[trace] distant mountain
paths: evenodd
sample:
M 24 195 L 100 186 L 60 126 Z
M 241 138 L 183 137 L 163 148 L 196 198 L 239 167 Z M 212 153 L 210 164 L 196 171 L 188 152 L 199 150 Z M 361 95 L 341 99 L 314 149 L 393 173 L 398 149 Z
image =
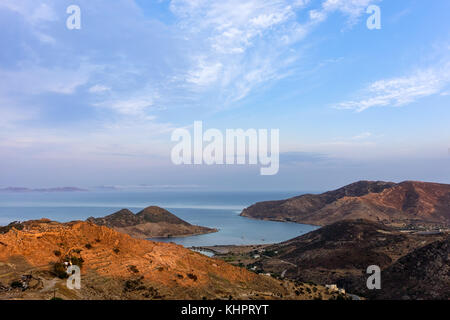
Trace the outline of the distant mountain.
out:
M 130 235 L 136 238 L 174 237 L 195 235 L 208 233 L 217 232 L 217 229 L 210 228 L 192 225 L 164 209 L 156 206 L 150 206 L 135 214 L 126 208 L 110 215 L 100 218 L 89 217 L 86 221 L 102 226 L 105 226 Z
M 24 193 L 27 192 L 83 192 L 88 191 L 88 190 L 75 187 L 65 187 L 45 188 L 34 188 L 36 189 L 31 188 L 21 187 L 7 187 L 5 188 L 0 188 L 0 192 Z
M 311 281 L 317 284 L 336 284 L 348 292 L 372 299 L 448 299 L 450 294 L 450 280 L 449 247 L 450 235 L 444 232 L 440 233 L 404 233 L 382 224 L 365 220 L 346 220 L 329 225 L 296 238 L 277 244 L 266 247 L 260 258 L 253 263 L 263 272 L 269 272 L 283 274 L 290 279 L 304 282 Z M 369 265 L 378 265 L 381 269 L 381 290 L 368 290 L 366 286 L 367 277 L 366 270 Z
M 409 224 L 416 225 L 420 224 L 431 225 L 450 225 L 450 185 L 444 184 L 409 181 L 398 183 L 386 182 L 360 181 L 335 190 L 316 195 L 308 194 L 295 197 L 286 200 L 259 202 L 243 210 L 241 216 L 267 220 L 288 221 L 317 225 L 327 225 L 338 221 L 352 219 L 364 219 L 381 222 L 388 225 L 405 226 Z

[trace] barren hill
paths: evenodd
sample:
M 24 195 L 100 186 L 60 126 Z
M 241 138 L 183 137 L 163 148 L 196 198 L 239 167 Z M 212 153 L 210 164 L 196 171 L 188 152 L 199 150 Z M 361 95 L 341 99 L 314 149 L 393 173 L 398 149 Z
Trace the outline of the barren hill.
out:
M 326 299 L 324 287 L 317 287 L 313 294 L 299 295 L 298 285 L 253 273 L 241 268 L 232 266 L 220 260 L 210 258 L 175 244 L 136 239 L 106 227 L 87 222 L 59 223 L 44 219 L 19 224 L 21 231 L 14 227 L 2 230 L 0 237 L 0 299 L 48 299 L 54 296 L 65 299 L 200 299 L 204 298 L 235 299 L 278 299 L 282 298 L 301 299 L 312 299 L 322 293 Z M 64 262 L 70 262 L 81 266 L 81 290 L 70 290 L 65 286 L 66 280 L 57 278 L 65 276 Z
M 140 239 L 162 237 L 185 236 L 217 232 L 217 229 L 210 228 L 192 225 L 185 221 L 177 217 L 165 209 L 155 206 L 150 206 L 135 214 L 127 209 L 123 209 L 117 212 L 102 218 L 96 218 L 90 217 L 86 221 L 102 226 L 106 226 Z
M 450 300 L 450 236 L 444 240 L 437 241 L 413 251 L 400 259 L 381 273 L 384 284 L 380 293 L 374 296 L 383 299 L 437 299 Z M 397 285 L 400 283 L 408 285 Z
M 266 247 L 260 259 L 253 263 L 263 272 L 284 273 L 287 278 L 299 281 L 312 281 L 318 284 L 337 284 L 349 292 L 376 299 L 400 299 L 404 298 L 417 299 L 447 299 L 450 293 L 449 260 L 449 244 L 450 237 L 448 233 L 433 234 L 421 233 L 403 233 L 379 223 L 363 220 L 348 220 L 334 223 L 309 233 L 282 243 Z M 367 276 L 365 271 L 369 265 L 376 265 L 381 268 L 382 290 L 378 291 L 368 291 L 366 285 Z
M 283 221 L 289 221 L 317 225 L 327 225 L 341 220 L 358 219 L 364 219 L 381 222 L 385 224 L 402 226 L 413 225 L 450 225 L 450 185 L 433 183 L 408 181 L 400 183 L 364 181 L 360 181 L 335 190 L 316 195 L 310 194 L 303 195 L 284 200 L 259 202 L 243 210 L 240 215 L 260 219 Z

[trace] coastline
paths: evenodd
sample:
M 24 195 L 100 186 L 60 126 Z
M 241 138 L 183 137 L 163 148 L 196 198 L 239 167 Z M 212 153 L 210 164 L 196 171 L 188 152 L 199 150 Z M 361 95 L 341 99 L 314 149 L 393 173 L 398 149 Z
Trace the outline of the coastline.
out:
M 220 230 L 221 229 L 204 227 L 205 228 L 211 229 L 211 230 L 203 232 L 199 232 L 190 234 L 186 234 L 173 236 L 163 236 L 153 237 L 147 238 L 149 237 L 143 237 L 142 239 L 158 242 L 157 239 L 171 239 L 184 238 L 194 236 L 204 235 L 207 234 L 216 233 L 220 231 Z

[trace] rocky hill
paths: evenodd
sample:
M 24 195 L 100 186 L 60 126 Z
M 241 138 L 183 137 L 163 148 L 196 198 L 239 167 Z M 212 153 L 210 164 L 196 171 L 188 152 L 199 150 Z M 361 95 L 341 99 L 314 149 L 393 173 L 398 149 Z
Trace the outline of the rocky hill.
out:
M 177 217 L 165 209 L 155 206 L 150 206 L 135 214 L 126 208 L 105 217 L 99 218 L 90 217 L 86 221 L 102 226 L 106 226 L 140 239 L 148 238 L 186 236 L 216 232 L 216 229 L 192 225 L 185 221 Z
M 434 242 L 426 246 L 415 250 L 397 261 L 382 272 L 383 285 L 380 293 L 374 294 L 369 292 L 367 296 L 372 296 L 383 299 L 437 299 L 450 300 L 450 236 L 444 240 Z
M 260 219 L 295 222 L 322 226 L 343 220 L 356 219 L 364 219 L 381 222 L 388 225 L 405 227 L 409 225 L 442 226 L 450 226 L 450 185 L 433 183 L 407 181 L 401 183 L 364 181 L 360 181 L 335 190 L 316 195 L 310 194 L 303 195 L 284 200 L 259 202 L 243 210 L 241 214 L 243 216 Z
M 263 272 L 282 273 L 288 278 L 299 281 L 311 281 L 318 284 L 335 284 L 351 293 L 355 293 L 364 297 L 379 299 L 427 299 L 431 298 L 447 299 L 450 293 L 449 260 L 449 245 L 450 237 L 448 233 L 403 233 L 379 223 L 364 220 L 348 220 L 335 223 L 304 235 L 282 243 L 265 247 L 260 257 L 252 264 Z M 367 289 L 366 284 L 367 277 L 366 270 L 369 265 L 376 265 L 381 268 L 382 290 L 371 291 Z
M 134 238 L 106 227 L 87 222 L 72 222 L 63 224 L 44 219 L 20 223 L 8 229 L 3 229 L 0 235 L 0 299 L 49 299 L 54 297 L 65 299 L 232 299 L 311 299 L 319 297 L 332 298 L 337 296 L 329 294 L 322 287 L 277 280 L 271 277 L 259 275 L 238 267 L 232 266 L 220 260 L 213 259 L 172 243 L 160 243 Z M 67 288 L 65 266 L 67 262 L 81 266 L 81 290 L 71 290 Z

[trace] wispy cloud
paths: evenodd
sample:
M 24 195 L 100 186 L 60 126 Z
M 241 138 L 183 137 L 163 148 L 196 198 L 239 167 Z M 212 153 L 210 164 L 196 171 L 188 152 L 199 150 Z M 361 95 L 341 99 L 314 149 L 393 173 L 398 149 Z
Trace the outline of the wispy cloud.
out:
M 89 88 L 89 92 L 92 93 L 103 93 L 111 90 L 111 88 L 107 86 L 98 84 L 95 85 Z
M 339 109 L 351 109 L 360 112 L 372 107 L 382 107 L 387 106 L 400 107 L 414 102 L 425 97 L 437 94 L 442 94 L 450 83 L 450 63 L 445 63 L 437 67 L 417 71 L 410 75 L 403 77 L 379 80 L 371 84 L 362 91 L 360 98 L 339 103 L 335 107 Z
M 361 133 L 352 137 L 352 140 L 363 140 L 368 138 L 372 136 L 372 133 L 370 132 L 364 132 L 362 133 Z
M 198 42 L 199 51 L 186 52 L 191 61 L 184 77 L 177 77 L 190 85 L 192 90 L 205 92 L 209 90 L 220 91 L 222 99 L 219 103 L 235 102 L 248 96 L 252 91 L 265 84 L 288 76 L 292 67 L 299 59 L 301 55 L 296 45 L 301 41 L 319 24 L 326 20 L 328 16 L 335 12 L 340 12 L 353 21 L 363 14 L 368 4 L 378 2 L 377 0 L 327 0 L 313 4 L 317 7 L 312 9 L 313 2 L 308 0 L 289 1 L 285 0 L 272 0 L 268 1 L 256 0 L 243 1 L 237 0 L 224 1 L 188 0 L 172 0 L 170 4 L 171 10 L 177 18 L 180 31 L 187 39 Z
M 133 97 L 127 99 L 109 100 L 103 101 L 99 103 L 94 103 L 95 106 L 109 108 L 119 113 L 124 115 L 139 116 L 144 116 L 148 120 L 153 119 L 153 117 L 146 115 L 146 110 L 147 110 L 154 105 L 154 95 L 145 95 L 147 96 Z
M 19 14 L 29 23 L 34 26 L 38 26 L 41 22 L 52 21 L 58 20 L 58 16 L 52 6 L 50 1 L 45 0 L 43 1 L 24 0 L 20 1 L 12 0 L 3 0 L 0 4 L 0 8 L 3 7 L 8 9 Z

